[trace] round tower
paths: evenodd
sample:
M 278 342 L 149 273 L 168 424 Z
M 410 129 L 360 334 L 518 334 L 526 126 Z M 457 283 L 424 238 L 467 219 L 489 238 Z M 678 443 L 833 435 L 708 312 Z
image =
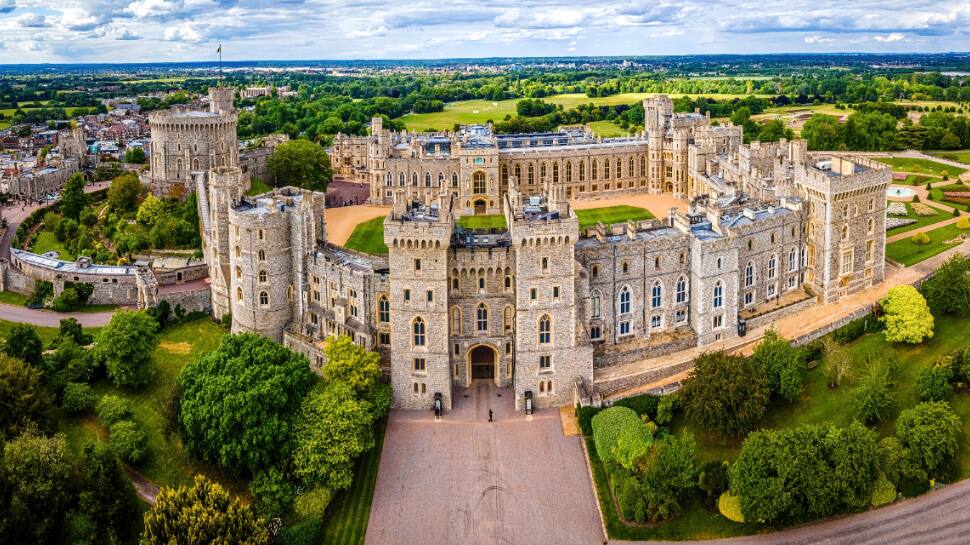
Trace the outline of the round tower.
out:
M 209 112 L 219 114 L 228 114 L 234 112 L 234 100 L 235 92 L 234 88 L 218 86 L 220 87 L 209 87 Z

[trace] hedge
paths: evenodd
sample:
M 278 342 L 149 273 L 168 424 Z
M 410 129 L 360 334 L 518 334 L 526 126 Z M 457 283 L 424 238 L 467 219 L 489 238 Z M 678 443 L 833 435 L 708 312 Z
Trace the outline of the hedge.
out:
M 858 338 L 867 333 L 876 333 L 882 329 L 881 322 L 871 315 L 867 315 L 850 322 L 836 330 L 832 334 L 833 340 L 843 345 L 853 341 Z

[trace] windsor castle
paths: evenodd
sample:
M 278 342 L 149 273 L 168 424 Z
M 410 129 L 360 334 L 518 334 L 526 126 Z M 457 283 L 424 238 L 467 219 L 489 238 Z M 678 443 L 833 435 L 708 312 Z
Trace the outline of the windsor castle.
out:
M 330 155 L 337 175 L 369 185 L 371 203 L 390 207 L 383 227 L 388 256 L 369 256 L 328 243 L 324 194 L 286 187 L 255 197 L 245 196 L 249 183 L 237 160 L 232 90 L 211 89 L 209 112 L 167 112 L 153 117 L 153 148 L 148 182 L 157 193 L 171 192 L 172 183 L 197 191 L 214 318 L 231 316 L 232 332 L 256 331 L 308 356 L 313 365 L 324 366 L 323 340 L 330 335 L 349 335 L 356 343 L 381 353 L 392 382 L 395 407 L 429 409 L 438 397 L 444 408 L 476 379 L 511 388 L 516 407 L 566 405 L 580 396 L 595 395 L 597 370 L 696 346 L 715 345 L 795 308 L 834 301 L 884 280 L 886 191 L 892 176 L 889 167 L 858 157 L 808 152 L 803 141 L 743 144 L 741 127 L 717 125 L 698 113 L 674 113 L 671 100 L 663 95 L 644 100 L 645 130 L 627 138 L 596 138 L 586 127 L 565 127 L 554 133 L 498 135 L 488 126 L 466 126 L 455 132 L 415 133 L 389 131 L 375 117 L 368 137 L 337 135 Z M 666 194 L 684 203 L 656 219 L 582 227 L 572 205 L 578 201 L 645 194 Z M 505 227 L 471 228 L 461 217 L 501 214 Z

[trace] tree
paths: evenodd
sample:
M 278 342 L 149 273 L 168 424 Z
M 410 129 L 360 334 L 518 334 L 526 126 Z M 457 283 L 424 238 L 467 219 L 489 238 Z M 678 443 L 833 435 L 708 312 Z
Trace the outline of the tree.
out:
M 695 486 L 696 459 L 694 442 L 691 437 L 679 438 L 672 435 L 667 435 L 652 444 L 638 462 L 641 472 L 642 491 L 644 496 L 645 512 L 648 520 L 655 521 L 669 518 L 678 513 L 684 500 Z
M 126 173 L 114 179 L 108 189 L 108 202 L 111 210 L 121 214 L 127 214 L 135 211 L 141 196 L 146 193 L 146 189 L 141 183 L 136 175 L 132 173 Z
M 158 220 L 164 217 L 166 213 L 165 203 L 160 199 L 150 193 L 141 203 L 138 207 L 136 214 L 136 219 L 138 223 L 148 226 L 152 226 L 156 224 Z
M 157 323 L 146 312 L 121 310 L 115 313 L 109 323 L 100 332 L 92 352 L 95 361 L 105 366 L 108 375 L 116 385 L 135 386 L 142 386 L 148 383 L 154 372 L 151 356 L 157 342 Z
M 213 483 L 201 475 L 196 477 L 192 487 L 185 486 L 177 488 L 164 487 L 160 490 L 155 503 L 144 515 L 145 528 L 141 543 L 145 545 L 164 545 L 198 543 L 253 545 L 264 545 L 269 543 L 270 537 L 263 520 L 255 515 L 251 507 L 230 496 L 219 484 Z
M 111 425 L 109 432 L 109 443 L 110 447 L 120 459 L 126 462 L 134 464 L 140 463 L 147 454 L 147 438 L 143 430 L 134 422 L 130 420 L 124 420 Z
M 36 366 L 42 362 L 43 344 L 34 327 L 26 324 L 21 324 L 17 323 L 11 328 L 4 344 L 4 353 L 11 357 L 19 359 L 31 365 Z
M 21 360 L 5 355 L 0 355 L 0 440 L 16 436 L 33 426 L 39 427 L 42 431 L 51 429 L 53 425 L 53 407 L 49 396 L 41 381 L 41 374 L 39 370 L 28 365 Z
M 90 385 L 85 383 L 69 382 L 65 386 L 63 393 L 62 406 L 67 413 L 74 414 L 79 413 L 90 409 L 96 399 Z
M 71 498 L 71 471 L 68 448 L 64 436 L 47 437 L 26 433 L 4 445 L 2 459 L 0 463 L 0 535 L 8 543 L 55 543 L 63 533 L 63 519 Z
M 125 474 L 113 451 L 103 443 L 86 445 L 80 473 L 81 479 L 78 500 L 78 508 L 93 524 L 93 536 L 101 536 L 105 542 L 122 543 L 129 539 L 132 527 L 131 520 L 138 515 L 137 497 L 131 482 Z
M 291 185 L 317 191 L 324 191 L 331 180 L 333 175 L 329 156 L 319 145 L 308 140 L 301 139 L 287 142 L 277 146 L 267 163 L 269 171 L 277 185 Z
M 324 347 L 324 352 L 327 357 L 327 363 L 322 370 L 324 379 L 328 382 L 343 382 L 352 388 L 358 395 L 365 395 L 369 398 L 369 393 L 373 390 L 380 380 L 382 373 L 380 366 L 380 356 L 377 352 L 369 351 L 352 341 L 348 335 L 327 338 Z
M 886 437 L 879 441 L 879 470 L 894 486 L 899 487 L 905 480 L 925 481 L 927 476 L 920 463 L 914 457 L 911 451 L 903 446 L 899 439 L 895 437 Z
M 882 422 L 888 418 L 893 408 L 893 396 L 889 386 L 889 370 L 887 366 L 871 362 L 857 387 L 852 390 L 851 399 L 855 417 L 864 423 Z
M 235 472 L 245 469 L 255 473 L 289 457 L 294 445 L 293 421 L 304 397 L 316 381 L 305 358 L 288 350 L 275 342 L 253 334 L 224 336 L 217 349 L 186 365 L 179 374 L 178 383 L 181 393 L 180 408 L 178 418 L 188 451 L 195 456 Z
M 644 423 L 633 409 L 623 406 L 614 406 L 601 411 L 594 416 L 591 421 L 594 445 L 596 446 L 597 455 L 604 464 L 609 468 L 617 464 L 614 457 L 619 440 L 624 434 L 624 430 L 631 429 L 635 431 L 641 429 L 646 430 Z
M 933 337 L 934 319 L 923 296 L 914 287 L 907 285 L 900 285 L 890 289 L 885 298 L 879 301 L 884 314 L 881 319 L 885 325 L 885 339 L 890 342 L 904 342 L 912 344 L 921 343 L 924 339 Z
M 809 150 L 834 150 L 838 149 L 842 143 L 841 128 L 840 124 L 837 118 L 833 116 L 822 114 L 814 114 L 809 120 L 805 122 L 801 131 L 801 137 L 807 141 Z
M 896 436 L 904 447 L 912 451 L 921 468 L 932 478 L 945 476 L 948 465 L 952 463 L 959 448 L 959 441 L 962 425 L 960 417 L 954 413 L 949 404 L 944 401 L 920 403 L 914 407 L 901 412 L 896 424 Z
M 934 315 L 941 314 L 949 314 L 963 316 L 970 314 L 970 259 L 960 253 L 956 253 L 939 267 L 934 274 L 922 282 L 920 289 Z
M 701 355 L 694 361 L 694 368 L 679 394 L 687 417 L 707 430 L 726 437 L 739 437 L 753 429 L 764 416 L 770 394 L 764 369 L 741 356 L 729 355 L 722 352 L 709 352 Z
M 936 364 L 930 367 L 922 369 L 918 375 L 916 384 L 920 399 L 924 401 L 945 401 L 949 400 L 953 392 L 953 388 L 949 381 L 953 378 L 953 370 L 948 366 Z
M 852 379 L 855 375 L 855 369 L 848 351 L 844 346 L 828 337 L 823 340 L 824 366 L 823 371 L 827 378 L 829 387 L 838 387 L 844 382 Z
M 774 330 L 770 328 L 765 334 L 763 340 L 755 349 L 751 357 L 754 363 L 763 367 L 767 378 L 769 388 L 790 402 L 795 400 L 801 393 L 806 369 L 803 361 L 800 352 Z
M 84 190 L 85 181 L 82 174 L 75 173 L 68 179 L 63 188 L 60 205 L 60 209 L 64 218 L 69 218 L 75 221 L 79 221 L 82 210 L 88 205 L 88 197 Z
M 129 420 L 133 418 L 133 411 L 129 402 L 125 399 L 113 394 L 109 394 L 101 398 L 97 405 L 96 410 L 98 419 L 102 426 L 109 428 L 118 422 Z
M 130 148 L 125 151 L 124 161 L 125 163 L 138 164 L 146 164 L 147 158 L 143 148 Z
M 297 489 L 277 467 L 271 467 L 264 471 L 257 472 L 249 483 L 249 490 L 255 501 L 254 506 L 257 512 L 267 520 L 282 516 L 288 512 L 293 502 Z
M 79 345 L 85 345 L 91 342 L 90 336 L 83 333 L 83 329 L 77 319 L 73 318 L 65 318 L 60 320 L 58 334 L 54 341 L 53 345 L 58 345 L 65 341 L 71 341 Z

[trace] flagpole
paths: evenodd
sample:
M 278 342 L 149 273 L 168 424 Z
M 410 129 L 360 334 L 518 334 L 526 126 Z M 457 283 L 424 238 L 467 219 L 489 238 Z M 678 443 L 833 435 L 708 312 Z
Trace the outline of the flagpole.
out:
M 222 64 L 222 44 L 220 43 L 217 51 L 219 55 L 219 71 L 220 85 L 224 82 L 224 78 Z

